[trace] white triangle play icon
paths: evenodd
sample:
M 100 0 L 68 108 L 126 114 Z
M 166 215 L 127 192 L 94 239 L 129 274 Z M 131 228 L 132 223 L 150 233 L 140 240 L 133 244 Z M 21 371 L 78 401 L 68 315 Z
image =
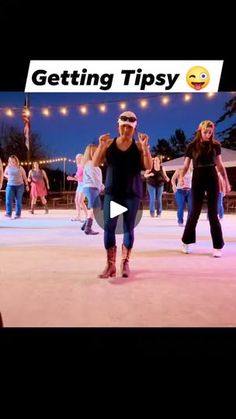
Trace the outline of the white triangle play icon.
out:
M 113 201 L 110 201 L 110 218 L 113 218 L 127 211 L 129 210 L 125 207 Z

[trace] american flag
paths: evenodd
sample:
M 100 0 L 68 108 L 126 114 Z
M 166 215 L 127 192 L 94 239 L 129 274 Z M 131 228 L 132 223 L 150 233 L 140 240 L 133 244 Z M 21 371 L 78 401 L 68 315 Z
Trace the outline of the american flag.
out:
M 28 102 L 27 98 L 25 98 L 25 102 L 24 106 L 22 110 L 22 117 L 24 124 L 24 131 L 23 131 L 25 139 L 25 144 L 28 150 L 29 150 L 30 146 L 30 115 L 27 101 Z

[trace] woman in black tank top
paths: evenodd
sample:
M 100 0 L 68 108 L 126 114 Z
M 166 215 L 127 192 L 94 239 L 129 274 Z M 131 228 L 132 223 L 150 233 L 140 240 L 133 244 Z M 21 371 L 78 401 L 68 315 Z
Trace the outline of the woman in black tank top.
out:
M 135 142 L 133 137 L 137 124 L 137 120 L 136 115 L 132 112 L 128 111 L 122 113 L 118 119 L 119 136 L 112 140 L 109 134 L 101 135 L 99 139 L 99 145 L 93 157 L 93 162 L 96 167 L 106 160 L 107 168 L 105 185 L 104 208 L 104 243 L 107 254 L 107 264 L 104 271 L 98 276 L 102 278 L 114 277 L 116 274 L 116 237 L 115 235 L 118 217 L 110 217 L 110 206 L 112 201 L 127 208 L 127 211 L 123 213 L 123 239 L 122 250 L 121 273 L 123 277 L 129 277 L 129 260 L 134 241 L 134 228 L 136 216 L 142 196 L 142 191 L 141 170 L 152 168 L 152 160 L 148 144 L 148 135 L 138 133 L 139 142 Z
M 160 217 L 162 212 L 162 197 L 164 189 L 164 182 L 169 182 L 170 180 L 166 173 L 164 168 L 161 163 L 161 159 L 158 155 L 153 158 L 153 165 L 151 170 L 145 170 L 144 176 L 147 181 L 147 189 L 149 196 L 149 206 L 150 216 L 153 217 L 155 216 L 155 209 L 157 217 Z

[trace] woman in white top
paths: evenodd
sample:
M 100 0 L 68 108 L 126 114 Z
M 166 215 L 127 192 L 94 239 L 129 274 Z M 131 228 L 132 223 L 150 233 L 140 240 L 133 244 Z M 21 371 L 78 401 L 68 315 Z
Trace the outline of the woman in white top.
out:
M 85 202 L 84 203 L 85 197 L 83 191 L 83 154 L 78 153 L 75 158 L 77 169 L 75 176 L 67 176 L 67 180 L 72 181 L 76 181 L 78 182 L 76 191 L 75 196 L 75 202 L 77 213 L 76 217 L 72 218 L 71 221 L 79 221 L 83 222 L 85 221 L 81 219 L 81 209 L 83 209 L 85 215 L 85 219 L 87 219 L 87 208 Z
M 22 217 L 21 216 L 22 205 L 22 201 L 24 190 L 24 183 L 26 186 L 26 190 L 28 193 L 29 189 L 28 182 L 25 170 L 20 164 L 19 160 L 16 155 L 11 155 L 8 160 L 8 164 L 5 169 L 4 176 L 7 180 L 6 193 L 6 212 L 5 216 L 11 218 L 12 216 L 12 203 L 14 199 L 15 201 L 16 208 L 15 219 Z
M 92 158 L 97 148 L 97 145 L 91 144 L 86 147 L 84 154 L 84 158 L 83 162 L 84 166 L 83 177 L 83 193 L 87 199 L 88 217 L 87 219 L 81 228 L 87 234 L 93 235 L 99 233 L 92 230 L 92 225 L 94 217 L 94 208 L 101 208 L 100 191 L 104 190 L 104 186 L 102 182 L 102 172 L 100 168 L 93 165 Z

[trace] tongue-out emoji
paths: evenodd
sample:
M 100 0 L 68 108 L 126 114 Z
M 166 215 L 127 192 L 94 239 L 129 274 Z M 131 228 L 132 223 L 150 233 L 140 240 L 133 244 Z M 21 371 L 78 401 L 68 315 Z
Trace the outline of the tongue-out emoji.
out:
M 187 82 L 190 87 L 198 91 L 199 91 L 208 85 L 208 84 L 210 80 L 210 76 L 208 70 L 205 68 L 200 66 L 196 66 L 194 67 L 193 67 L 187 72 L 186 79 Z

